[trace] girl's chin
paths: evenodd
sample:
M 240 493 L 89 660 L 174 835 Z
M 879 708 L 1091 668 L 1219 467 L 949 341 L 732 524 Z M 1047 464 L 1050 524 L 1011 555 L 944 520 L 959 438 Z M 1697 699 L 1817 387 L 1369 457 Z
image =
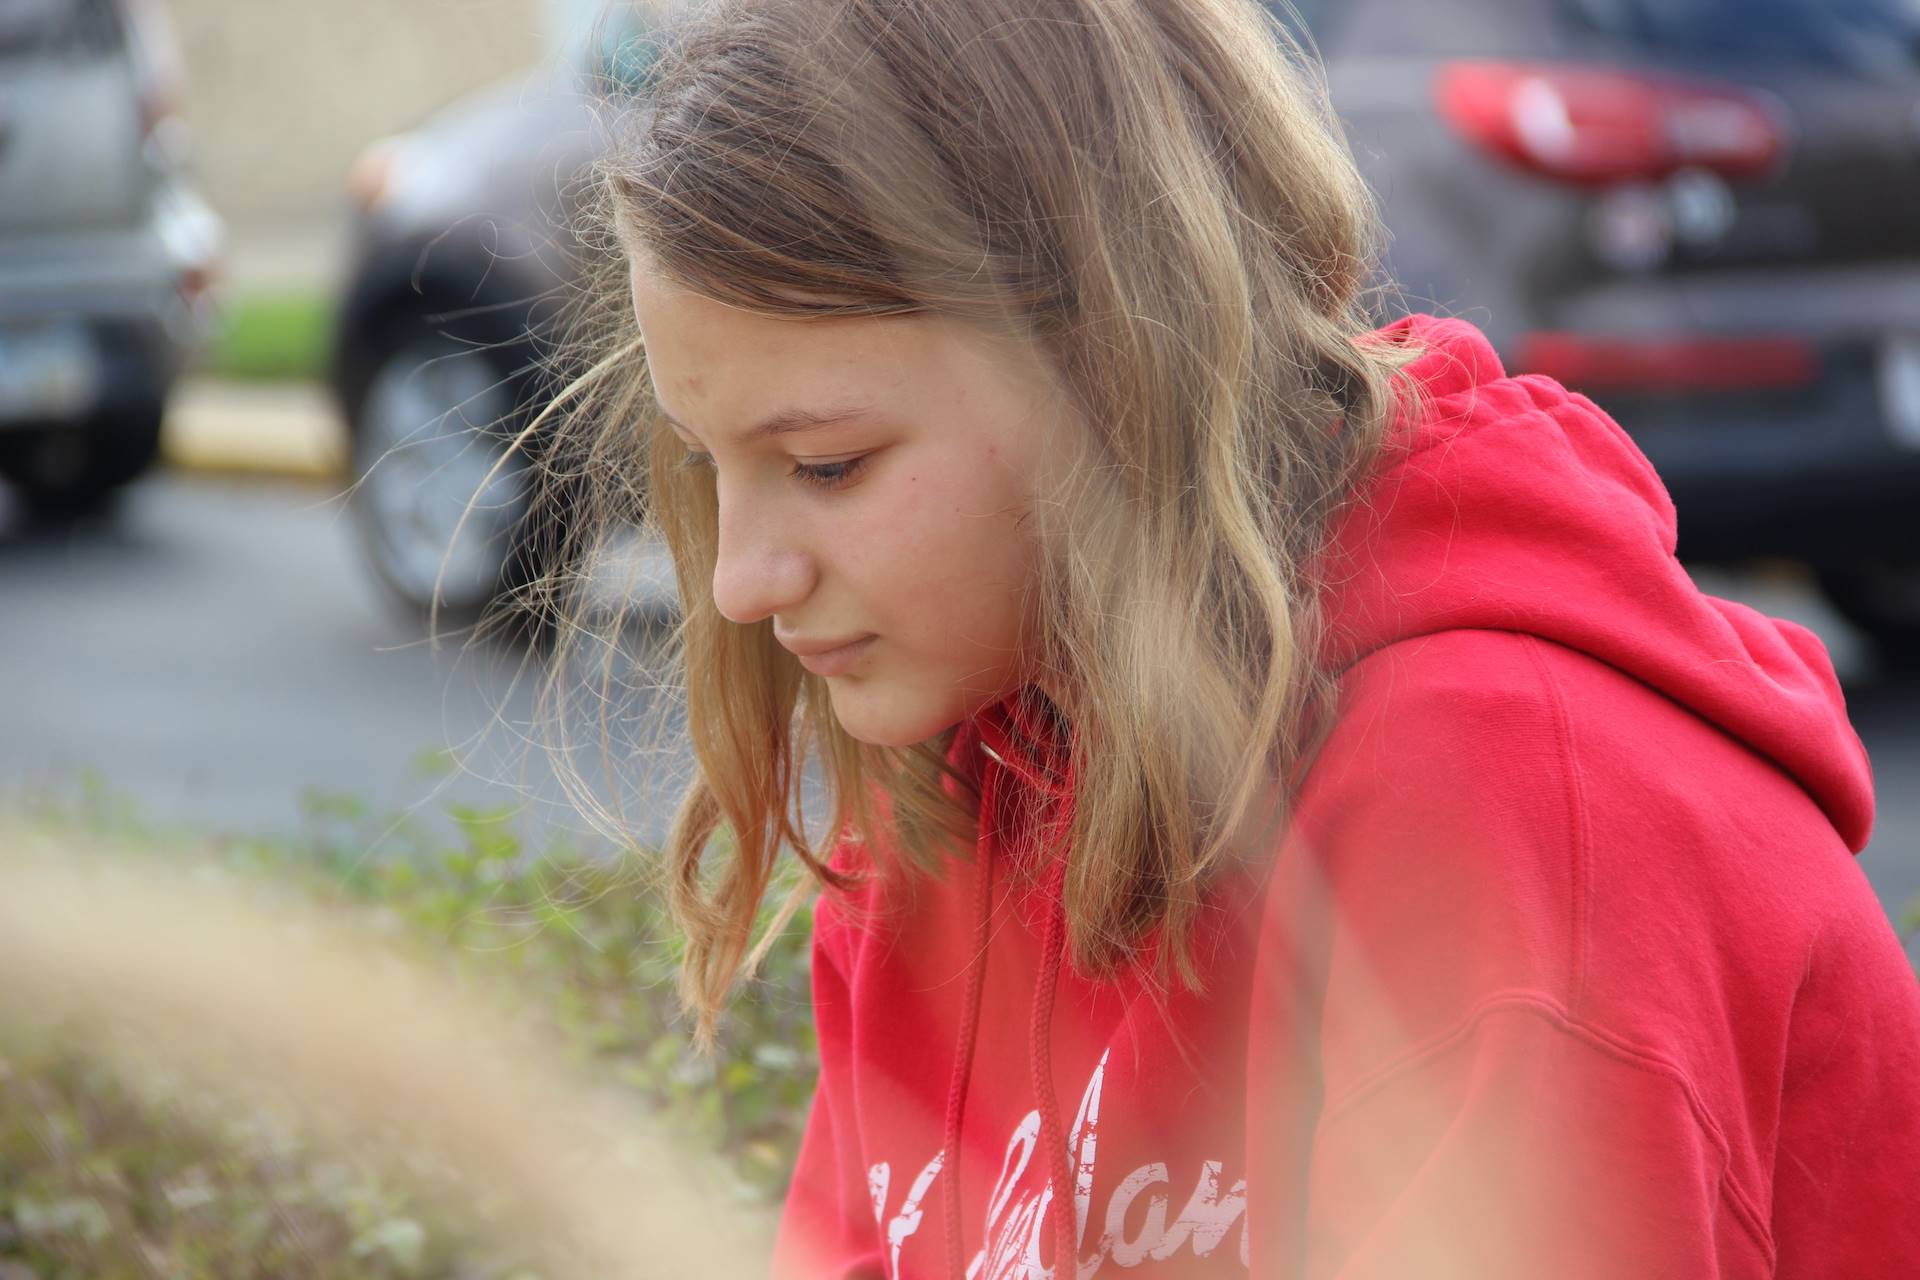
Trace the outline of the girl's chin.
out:
M 836 721 L 850 737 L 874 747 L 903 748 L 927 742 L 966 718 L 958 699 L 925 696 L 885 686 L 883 682 L 870 677 L 858 679 L 830 678 L 828 686 Z

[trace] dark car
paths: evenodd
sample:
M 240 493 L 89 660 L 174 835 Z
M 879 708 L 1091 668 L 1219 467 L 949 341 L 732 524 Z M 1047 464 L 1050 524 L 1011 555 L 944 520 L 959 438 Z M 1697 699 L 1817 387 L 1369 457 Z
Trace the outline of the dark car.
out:
M 209 296 L 224 231 L 187 173 L 175 60 L 161 14 L 151 0 L 0 0 L 0 472 L 30 509 L 53 515 L 89 509 L 149 468 L 157 454 L 164 409 L 171 387 L 210 328 Z
M 1902 651 L 1920 644 L 1920 525 L 1907 512 L 1920 487 L 1920 19 L 1912 0 L 1312 0 L 1275 10 L 1319 48 L 1338 109 L 1392 231 L 1387 273 L 1401 285 L 1395 304 L 1461 314 L 1484 327 L 1513 371 L 1551 373 L 1603 403 L 1654 461 L 1681 510 L 1681 554 L 1702 562 L 1790 556 L 1811 563 L 1843 612 Z M 566 271 L 514 232 L 485 250 L 503 207 L 523 218 L 529 191 L 547 188 L 567 139 L 591 140 L 576 118 L 550 119 L 538 100 L 512 89 L 452 109 L 439 127 L 404 143 L 411 165 L 448 183 L 405 230 L 380 233 L 352 297 L 398 294 L 363 281 L 419 275 L 438 308 L 481 302 L 503 338 L 539 323 L 525 305 Z M 454 380 L 365 437 L 387 444 L 465 391 Z M 466 472 L 420 473 L 412 504 L 463 506 Z M 389 330 L 391 310 L 358 302 L 346 311 L 353 343 Z M 500 585 L 505 542 L 461 579 L 477 594 Z M 440 351 L 417 319 L 398 327 L 423 345 L 403 366 Z M 503 358 L 486 381 L 521 390 Z M 349 401 L 367 419 L 365 390 Z
M 1457 310 L 1486 328 L 1511 370 L 1552 374 L 1602 403 L 1654 462 L 1679 507 L 1681 554 L 1699 562 L 1786 556 L 1810 562 L 1840 609 L 1900 654 L 1920 649 L 1920 524 L 1910 513 L 1920 489 L 1920 11 L 1911 0 L 1354 0 L 1317 6 L 1315 29 L 1335 102 L 1394 234 L 1388 263 L 1411 305 Z
M 404 135 L 379 141 L 362 154 L 348 180 L 354 214 L 348 270 L 338 313 L 329 380 L 351 429 L 355 477 L 353 510 L 368 564 L 399 605 L 423 613 L 437 599 L 442 614 L 471 620 L 498 594 L 543 573 L 555 533 L 534 524 L 529 471 L 540 464 L 543 437 L 510 454 L 505 443 L 556 391 L 551 345 L 577 291 L 580 263 L 574 234 L 589 168 L 603 146 L 601 108 L 610 93 L 630 94 L 647 73 L 653 49 L 632 7 L 609 9 L 553 65 L 455 102 Z
M 408 135 L 383 141 L 361 158 L 352 179 L 357 212 L 350 277 L 339 308 L 330 380 L 352 431 L 355 474 L 354 510 L 367 558 L 377 577 L 403 605 L 425 611 L 439 582 L 440 606 L 454 615 L 472 615 L 505 586 L 535 570 L 523 554 L 529 488 L 525 458 L 516 457 L 494 475 L 510 425 L 549 391 L 541 372 L 536 336 L 550 328 L 576 271 L 567 238 L 573 177 L 593 156 L 589 114 L 581 88 L 563 69 L 542 72 L 457 103 Z

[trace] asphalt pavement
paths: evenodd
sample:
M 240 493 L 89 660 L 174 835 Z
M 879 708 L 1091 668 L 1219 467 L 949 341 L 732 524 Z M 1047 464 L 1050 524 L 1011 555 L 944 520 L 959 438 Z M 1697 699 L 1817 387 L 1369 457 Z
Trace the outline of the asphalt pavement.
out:
M 0 495 L 0 671 L 0 790 L 77 795 L 87 773 L 134 802 L 142 818 L 164 826 L 285 833 L 302 827 L 306 788 L 353 794 L 373 809 L 440 821 L 453 805 L 515 809 L 520 830 L 541 841 L 561 831 L 592 838 L 533 737 L 535 671 L 524 652 L 502 644 L 469 644 L 456 632 L 430 645 L 418 620 L 395 613 L 364 572 L 342 501 L 322 486 L 163 470 L 129 490 L 114 518 L 57 529 L 27 526 Z M 639 833 L 656 841 L 665 831 L 664 799 L 635 802 L 634 785 L 669 786 L 687 759 L 671 753 L 624 777 Z M 607 774 L 594 768 L 592 795 L 608 800 Z

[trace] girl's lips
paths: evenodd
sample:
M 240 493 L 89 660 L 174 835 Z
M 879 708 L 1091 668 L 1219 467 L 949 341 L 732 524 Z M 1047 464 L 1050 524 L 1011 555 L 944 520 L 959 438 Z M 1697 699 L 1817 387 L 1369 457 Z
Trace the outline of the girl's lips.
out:
M 847 644 L 819 652 L 797 655 L 799 663 L 808 671 L 818 676 L 829 677 L 845 674 L 864 657 L 878 636 L 868 636 Z

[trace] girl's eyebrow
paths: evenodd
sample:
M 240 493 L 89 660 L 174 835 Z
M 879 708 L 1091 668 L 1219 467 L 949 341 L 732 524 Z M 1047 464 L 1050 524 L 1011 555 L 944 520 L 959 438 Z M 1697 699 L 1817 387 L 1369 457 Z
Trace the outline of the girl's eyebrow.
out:
M 806 431 L 855 420 L 870 416 L 875 412 L 871 407 L 855 405 L 823 410 L 812 410 L 796 407 L 785 409 L 772 414 L 744 434 L 743 440 L 753 441 Z M 671 426 L 688 435 L 696 434 L 663 409 L 661 414 Z

